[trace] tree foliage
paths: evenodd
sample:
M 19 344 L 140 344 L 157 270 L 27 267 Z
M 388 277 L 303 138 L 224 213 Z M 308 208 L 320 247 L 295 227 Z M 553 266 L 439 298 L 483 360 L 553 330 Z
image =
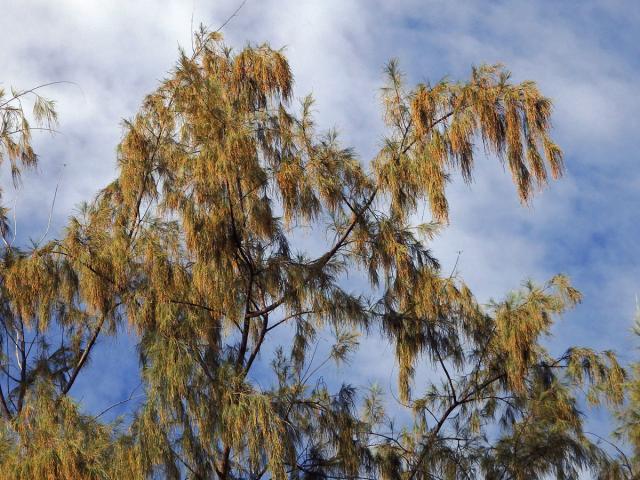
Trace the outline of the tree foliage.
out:
M 449 219 L 445 187 L 454 174 L 471 183 L 480 145 L 509 169 L 521 202 L 528 203 L 535 191 L 563 173 L 562 153 L 550 137 L 551 103 L 532 82 L 514 83 L 501 65 L 474 68 L 468 81 L 408 86 L 394 61 L 388 65 L 381 101 L 388 134 L 380 151 L 368 164 L 341 144 L 335 131 L 319 132 L 313 120 L 311 96 L 292 107 L 293 78 L 284 54 L 265 45 L 249 46 L 237 52 L 225 46 L 219 33 L 200 32 L 191 55 L 181 51 L 176 67 L 145 100 L 137 116 L 126 122 L 118 153 L 118 177 L 70 220 L 62 238 L 24 252 L 6 244 L 2 266 L 2 339 L 17 352 L 17 360 L 9 360 L 10 347 L 0 361 L 10 388 L 2 391 L 4 419 L 0 433 L 0 461 L 4 478 L 247 478 L 518 479 L 553 477 L 572 478 L 589 468 L 594 474 L 624 477 L 627 473 L 586 435 L 578 402 L 622 404 L 625 374 L 613 354 L 575 347 L 554 358 L 543 345 L 555 319 L 580 301 L 580 295 L 561 274 L 540 285 L 529 282 L 500 301 L 482 306 L 457 274 L 444 273 L 428 248 L 429 240 Z M 82 413 L 68 394 L 98 338 L 125 323 L 137 333 L 145 400 L 130 424 L 112 425 Z M 323 381 L 318 372 L 325 363 L 348 361 L 363 337 L 382 338 L 392 346 L 397 366 L 398 400 L 385 399 L 379 386 L 366 389 Z M 9 160 L 34 161 L 26 124 L 20 141 L 2 140 Z M 318 253 L 296 239 L 302 229 L 330 233 L 326 248 Z M 317 357 L 319 337 L 331 331 L 336 341 L 322 360 Z M 434 222 L 418 225 L 415 212 L 428 206 Z M 346 280 L 349 275 L 362 276 L 366 285 L 358 289 Z M 58 348 L 50 341 L 52 330 L 64 339 Z M 55 119 L 51 109 L 39 118 Z

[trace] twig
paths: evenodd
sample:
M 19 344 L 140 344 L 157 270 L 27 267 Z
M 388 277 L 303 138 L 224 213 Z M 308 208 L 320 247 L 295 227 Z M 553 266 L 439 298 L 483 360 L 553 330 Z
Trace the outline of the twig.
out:
M 619 454 L 624 461 L 624 465 L 629 471 L 633 477 L 633 470 L 630 463 L 629 459 L 622 449 L 612 442 L 593 432 L 585 431 L 584 433 L 588 435 L 592 435 L 601 441 L 606 443 L 615 449 Z
M 4 107 L 13 101 L 18 99 L 23 96 L 33 93 L 36 95 L 35 92 L 37 90 L 49 86 L 60 84 L 69 84 L 74 85 L 80 87 L 77 83 L 70 81 L 66 81 L 57 81 L 41 84 L 37 86 L 30 89 L 18 92 L 10 98 L 4 102 L 0 104 L 0 108 Z
M 143 385 L 141 381 L 136 387 L 130 394 L 128 398 L 120 401 L 111 405 L 103 410 L 97 415 L 93 417 L 93 420 L 96 420 L 109 411 L 116 407 L 126 403 L 134 399 L 140 398 L 145 396 L 145 394 L 141 394 L 134 396 L 134 393 Z
M 38 247 L 46 237 L 50 229 L 52 218 L 54 208 L 58 190 L 59 188 L 59 182 L 57 182 L 55 187 L 54 194 L 49 213 L 48 217 L 47 226 L 45 231 L 41 237 L 35 245 L 36 249 Z
M 237 9 L 233 12 L 231 16 L 227 18 L 223 24 L 217 29 L 213 32 L 215 33 L 220 32 L 233 18 L 237 16 L 238 12 L 242 9 L 245 4 L 247 0 L 243 0 L 242 2 Z

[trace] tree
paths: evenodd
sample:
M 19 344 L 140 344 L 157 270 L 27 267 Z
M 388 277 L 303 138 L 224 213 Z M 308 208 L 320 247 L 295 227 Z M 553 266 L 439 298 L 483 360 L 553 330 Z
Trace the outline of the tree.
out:
M 93 318 L 85 313 L 70 284 L 64 287 L 59 275 L 69 275 L 65 281 L 73 283 L 73 272 L 57 270 L 59 265 L 37 248 L 45 236 L 28 248 L 21 248 L 16 241 L 14 211 L 12 232 L 9 208 L 0 207 L 0 237 L 2 241 L 0 263 L 0 458 L 0 479 L 29 478 L 104 478 L 109 465 L 109 472 L 118 472 L 116 464 L 108 465 L 115 460 L 119 442 L 110 425 L 101 425 L 89 416 L 81 414 L 74 401 L 66 396 L 85 362 L 90 349 Z M 19 186 L 22 170 L 35 168 L 39 160 L 32 143 L 32 136 L 35 131 L 55 132 L 57 118 L 54 102 L 38 93 L 52 83 L 24 90 L 11 89 L 9 94 L 0 88 L 0 164 L 8 159 L 14 187 Z M 25 109 L 30 103 L 33 108 L 30 116 Z M 136 472 L 131 467 L 126 472 Z
M 625 383 L 625 404 L 613 409 L 612 413 L 616 418 L 619 427 L 614 431 L 615 443 L 602 437 L 597 440 L 609 447 L 612 452 L 613 459 L 609 464 L 608 472 L 611 478 L 629 478 L 634 479 L 640 477 L 640 364 L 636 361 L 630 365 L 631 374 Z M 634 333 L 640 336 L 640 312 L 637 312 Z
M 427 247 L 429 239 L 448 221 L 447 182 L 457 171 L 471 183 L 478 142 L 508 166 L 522 203 L 528 203 L 536 190 L 563 173 L 562 153 L 549 136 L 551 103 L 532 82 L 513 83 L 502 66 L 475 67 L 466 83 L 445 81 L 408 88 L 395 62 L 389 63 L 382 98 L 388 134 L 383 148 L 367 166 L 353 152 L 339 143 L 336 132 L 318 133 L 313 122 L 311 96 L 303 99 L 300 114 L 291 108 L 292 76 L 284 54 L 265 45 L 250 46 L 236 53 L 224 44 L 219 32 L 198 34 L 192 55 L 182 52 L 174 70 L 145 100 L 137 117 L 127 122 L 118 153 L 119 176 L 70 222 L 63 238 L 20 255 L 14 254 L 4 268 L 7 312 L 25 322 L 39 318 L 38 332 L 52 319 L 78 332 L 69 360 L 62 351 L 62 382 L 50 373 L 31 389 L 29 408 L 10 413 L 0 459 L 12 478 L 79 478 L 370 478 L 399 479 L 574 477 L 580 469 L 606 470 L 612 461 L 583 433 L 577 395 L 584 389 L 590 402 L 621 403 L 624 373 L 612 353 L 573 347 L 554 359 L 541 344 L 557 316 L 580 301 L 580 295 L 561 274 L 539 286 L 529 282 L 504 300 L 482 307 L 457 275 L 444 273 Z M 137 332 L 146 400 L 127 429 L 117 429 L 80 414 L 66 395 L 100 334 L 126 320 Z M 321 331 L 332 331 L 336 340 L 326 360 L 345 361 L 358 345 L 360 335 L 382 335 L 395 349 L 400 397 L 394 408 L 409 411 L 414 422 L 397 427 L 379 388 L 362 391 L 348 384 L 334 388 L 320 380 L 314 346 Z M 333 230 L 334 238 L 323 253 L 314 256 L 295 240 L 296 231 L 306 227 Z M 361 271 L 370 286 L 360 292 L 346 288 L 343 280 L 349 271 Z M 435 221 L 416 225 L 414 212 L 427 204 Z M 414 379 L 419 361 L 432 368 L 431 379 Z M 58 360 L 51 356 L 41 358 L 49 373 Z M 52 447 L 41 436 L 58 430 Z M 278 349 L 278 331 L 291 343 Z M 260 382 L 252 375 L 260 365 Z M 30 446 L 48 454 L 34 455 Z
M 14 187 L 19 184 L 21 171 L 25 168 L 34 168 L 38 161 L 31 142 L 33 130 L 44 130 L 52 132 L 56 122 L 56 114 L 53 102 L 40 95 L 37 91 L 48 85 L 43 85 L 27 90 L 18 90 L 12 89 L 8 95 L 4 89 L 0 89 L 0 165 L 8 159 Z M 0 410 L 4 419 L 9 419 L 22 409 L 26 392 L 26 387 L 32 377 L 37 375 L 36 369 L 30 370 L 28 362 L 33 343 L 25 334 L 25 318 L 11 310 L 11 293 L 9 292 L 5 275 L 3 275 L 0 291 L 0 319 L 2 331 L 0 335 L 0 358 L 4 382 L 0 389 Z M 9 217 L 9 209 L 0 205 L 0 235 L 2 239 L 2 269 L 4 274 L 15 257 L 21 255 L 20 251 L 14 247 L 15 231 L 12 239 Z M 37 126 L 32 127 L 27 114 L 24 109 L 24 102 L 33 99 L 33 107 L 32 116 Z M 2 390 L 6 384 L 6 395 Z M 15 362 L 11 360 L 15 352 Z

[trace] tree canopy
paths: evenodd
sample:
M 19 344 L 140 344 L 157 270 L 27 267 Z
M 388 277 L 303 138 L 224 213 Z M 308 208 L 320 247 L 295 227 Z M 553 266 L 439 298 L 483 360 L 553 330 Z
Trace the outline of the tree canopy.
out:
M 1 365 L 0 477 L 15 479 L 217 478 L 222 479 L 490 479 L 575 478 L 583 470 L 602 478 L 634 478 L 635 463 L 596 442 L 584 429 L 580 402 L 622 408 L 627 376 L 613 353 L 572 346 L 555 358 L 543 345 L 557 317 L 580 302 L 581 295 L 562 274 L 540 284 L 529 282 L 486 306 L 480 303 L 456 273 L 443 272 L 428 243 L 450 221 L 446 186 L 455 176 L 472 183 L 478 157 L 495 159 L 509 170 L 519 198 L 526 205 L 538 190 L 564 173 L 562 152 L 550 137 L 552 104 L 531 81 L 516 83 L 501 65 L 473 67 L 469 80 L 409 86 L 395 61 L 389 62 L 381 95 L 387 137 L 376 157 L 366 161 L 340 143 L 336 131 L 320 132 L 314 122 L 312 97 L 293 102 L 293 77 L 284 53 L 265 44 L 232 51 L 217 32 L 201 31 L 191 53 L 181 52 L 176 66 L 145 100 L 136 116 L 126 122 L 117 154 L 118 177 L 70 219 L 61 238 L 25 249 L 12 245 L 7 210 L 2 210 Z M 81 410 L 70 394 L 100 335 L 112 334 L 127 324 L 136 334 L 145 398 L 131 422 L 110 424 Z M 317 373 L 327 362 L 345 362 L 367 336 L 384 339 L 395 353 L 398 398 L 388 398 L 386 386 L 333 385 Z M 15 91 L 8 100 L 0 94 L 0 159 L 9 159 L 14 173 L 35 163 L 26 117 Z M 52 104 L 37 96 L 33 115 L 48 129 L 56 119 Z M 329 239 L 321 253 L 299 240 L 300 231 L 310 229 Z M 637 415 L 634 409 L 624 416 L 622 435 L 637 443 Z M 336 342 L 325 351 L 316 347 L 321 333 L 330 332 Z M 418 223 L 416 213 L 427 207 L 433 221 Z M 346 280 L 350 274 L 364 278 L 361 288 Z M 633 401 L 637 401 L 636 381 L 630 382 Z

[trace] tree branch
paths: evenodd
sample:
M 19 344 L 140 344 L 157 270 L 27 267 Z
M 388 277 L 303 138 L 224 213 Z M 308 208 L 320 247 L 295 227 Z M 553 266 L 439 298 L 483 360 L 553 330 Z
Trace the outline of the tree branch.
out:
M 11 410 L 9 408 L 4 395 L 2 391 L 2 388 L 0 386 L 0 403 L 2 406 L 2 410 L 6 420 L 11 420 L 12 416 Z
M 106 315 L 102 317 L 102 318 L 98 324 L 89 342 L 85 348 L 64 389 L 62 390 L 61 395 L 62 396 L 67 394 L 73 385 L 76 380 L 79 373 L 85 364 L 88 358 L 90 352 L 96 342 L 102 328 L 106 320 Z

